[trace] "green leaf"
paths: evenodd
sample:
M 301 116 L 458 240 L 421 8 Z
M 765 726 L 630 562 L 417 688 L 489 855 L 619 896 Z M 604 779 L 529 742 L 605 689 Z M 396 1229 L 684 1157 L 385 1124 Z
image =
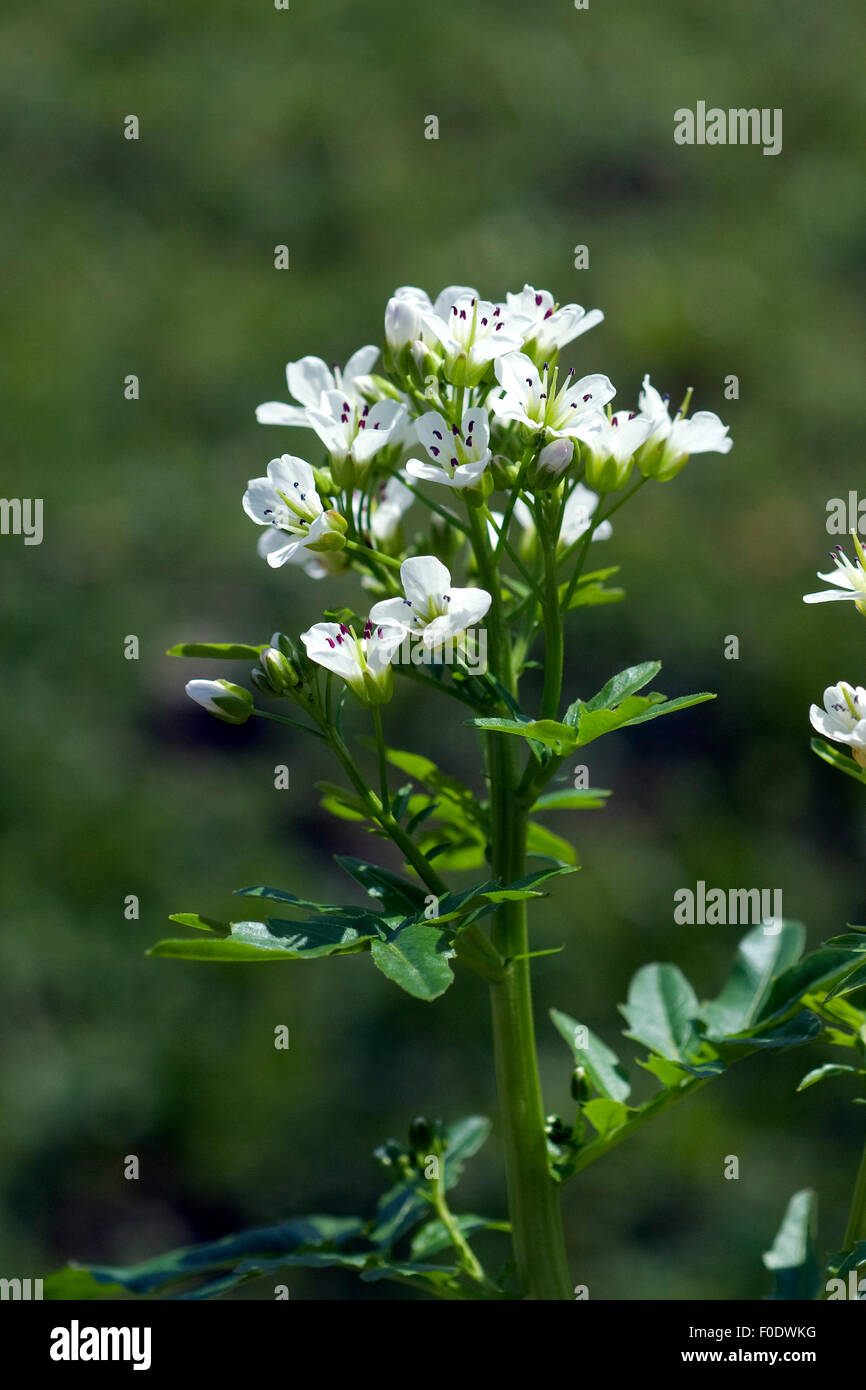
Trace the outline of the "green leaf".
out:
M 805 944 L 805 929 L 800 922 L 783 922 L 779 933 L 768 934 L 760 924 L 744 937 L 739 944 L 731 975 L 716 999 L 701 1006 L 699 1015 L 709 1027 L 711 1037 L 720 1037 L 741 1032 L 755 1023 L 768 996 L 774 979 L 799 960 Z
M 386 748 L 386 757 L 388 762 L 421 783 L 438 796 L 460 806 L 466 815 L 478 824 L 483 824 L 485 819 L 476 795 L 460 781 L 442 771 L 434 762 L 417 754 Z
M 639 690 L 658 674 L 661 669 L 661 663 L 657 661 L 648 661 L 627 668 L 613 676 L 591 699 L 585 702 L 576 701 L 570 708 L 569 713 L 582 704 L 583 709 L 592 712 L 603 709 L 611 709 Z
M 828 998 L 834 998 L 843 994 L 848 994 L 866 985 L 866 961 L 849 973 L 829 992 Z
M 837 770 L 846 774 L 861 783 L 866 783 L 866 770 L 860 769 L 851 756 L 842 752 L 839 748 L 823 740 L 813 737 L 810 744 L 812 751 L 821 759 Z
M 72 1273 L 88 1275 L 95 1285 L 120 1287 L 133 1294 L 148 1295 L 180 1281 L 199 1275 L 232 1268 L 241 1259 L 248 1256 L 265 1258 L 290 1254 L 302 1248 L 341 1247 L 363 1231 L 363 1222 L 357 1217 L 313 1216 L 284 1222 L 270 1227 L 253 1228 L 215 1241 L 178 1249 L 128 1267 L 98 1266 L 71 1266 Z M 43 1292 L 45 1298 L 69 1298 L 70 1271 L 66 1270 L 45 1280 Z M 88 1294 L 81 1280 L 78 1297 L 107 1296 L 99 1293 Z
M 651 1053 L 645 1060 L 637 1059 L 637 1065 L 653 1074 L 661 1083 L 665 1089 L 673 1088 L 692 1078 L 693 1073 L 687 1069 L 656 1054 Z
M 381 935 L 377 920 L 371 916 L 367 919 L 373 930 L 359 931 L 358 919 L 344 919 L 335 914 L 303 922 L 291 922 L 269 918 L 267 923 L 250 921 L 233 923 L 229 937 L 219 938 L 164 940 L 150 949 L 148 955 L 154 957 L 225 962 L 262 962 L 285 959 L 311 959 L 339 953 L 353 953 Z
M 693 1021 L 698 1015 L 698 1001 L 691 986 L 678 967 L 668 964 L 650 964 L 640 969 L 631 981 L 627 1004 L 619 1006 L 630 1027 L 626 1036 L 644 1044 L 652 1051 L 669 1060 L 690 1063 L 701 1046 Z
M 169 920 L 185 926 L 192 927 L 207 932 L 213 932 L 228 933 L 231 924 L 213 919 L 204 917 L 196 913 L 177 913 L 169 915 Z
M 359 821 L 369 820 L 369 812 L 360 799 L 352 795 L 339 785 L 324 781 L 315 783 L 316 789 L 325 793 L 320 804 L 326 810 L 337 818 L 346 820 Z
M 413 1261 L 422 1261 L 441 1251 L 452 1248 L 451 1236 L 441 1219 L 434 1218 L 419 1229 L 412 1240 L 410 1252 Z M 507 1232 L 511 1229 L 509 1223 L 495 1221 L 475 1215 L 466 1214 L 455 1218 L 455 1222 L 462 1235 L 467 1238 L 482 1231 L 492 1231 Z
M 861 963 L 866 955 L 866 938 L 852 937 L 852 947 L 823 947 L 786 969 L 773 983 L 759 1017 L 758 1024 L 780 1017 L 797 1009 L 805 994 L 820 991 L 828 995 L 834 987 L 844 983 Z
M 516 880 L 500 889 L 490 891 L 485 895 L 493 902 L 519 900 L 524 897 L 540 896 L 535 890 L 543 883 L 553 877 L 577 872 L 579 866 L 563 861 L 551 867 L 535 871 Z
M 607 587 L 600 583 L 591 583 L 584 585 L 579 585 L 572 594 L 566 611 L 571 611 L 582 606 L 593 606 L 613 603 L 623 600 L 626 596 L 626 590 L 621 587 Z
M 167 651 L 166 655 L 204 659 L 256 660 L 264 649 L 264 645 L 256 646 L 239 643 L 182 643 L 174 646 Z
M 531 813 L 544 810 L 575 809 L 595 809 L 604 807 L 606 799 L 611 795 L 611 791 L 593 788 L 565 789 L 544 794 L 531 807 Z
M 866 1240 L 858 1240 L 850 1250 L 838 1252 L 831 1257 L 826 1266 L 827 1275 L 844 1278 L 850 1271 L 858 1269 L 866 1263 Z
M 668 700 L 662 695 L 654 694 L 647 696 L 629 696 L 614 709 L 588 710 L 586 706 L 581 710 L 578 722 L 577 746 L 585 746 L 604 734 L 620 728 L 633 726 L 682 709 L 716 698 L 714 694 L 707 692 L 699 693 Z
M 519 736 L 553 749 L 556 754 L 562 756 L 573 750 L 577 743 L 574 728 L 551 719 L 533 720 L 519 720 L 500 717 L 483 717 L 464 721 L 469 726 L 479 728 L 489 732 L 498 732 Z
M 597 1098 L 589 1101 L 581 1108 L 581 1113 L 586 1116 L 602 1138 L 607 1137 L 623 1126 L 631 1113 L 629 1107 L 616 1100 L 605 1098 Z
M 74 1263 L 70 1264 L 45 1278 L 43 1282 L 43 1299 L 54 1301 L 78 1301 L 104 1299 L 122 1299 L 126 1291 L 122 1285 L 111 1281 L 107 1278 L 98 1278 L 88 1269 Z
M 631 1088 L 626 1071 L 613 1051 L 587 1028 L 581 1026 L 571 1017 L 555 1008 L 549 1013 L 555 1027 L 571 1048 L 575 1065 L 584 1067 L 594 1089 L 607 1099 L 623 1103 L 629 1095 Z
M 866 1070 L 845 1064 L 827 1063 L 808 1072 L 802 1079 L 797 1087 L 797 1091 L 800 1092 L 832 1076 L 851 1074 L 859 1076 L 866 1076 Z
M 369 918 L 370 914 L 368 909 L 351 905 L 340 905 L 324 904 L 298 897 L 290 892 L 269 886 L 257 885 L 235 891 L 235 895 L 240 896 L 260 898 L 324 914 L 337 914 L 347 917 Z
M 405 1279 L 417 1279 L 420 1283 L 447 1284 L 457 1277 L 459 1270 L 454 1266 L 438 1266 L 404 1261 L 392 1262 L 381 1262 L 371 1265 L 360 1275 L 363 1282 L 374 1282 L 386 1279 L 395 1279 L 401 1282 Z
M 574 848 L 565 840 L 537 822 L 528 820 L 527 827 L 526 852 L 530 855 L 551 858 L 559 864 L 563 863 L 572 867 L 577 867 L 577 854 Z
M 817 1211 L 817 1198 L 812 1190 L 801 1190 L 792 1196 L 771 1249 L 763 1255 L 763 1264 L 775 1274 L 775 1291 L 770 1297 L 775 1300 L 813 1300 L 817 1294 L 820 1280 L 819 1266 L 813 1248 Z
M 336 855 L 334 861 L 361 885 L 370 896 L 380 901 L 386 913 L 414 913 L 424 906 L 427 895 L 426 890 L 377 865 L 351 857 Z
M 437 998 L 453 983 L 453 972 L 448 962 L 456 953 L 449 933 L 429 926 L 409 925 L 396 931 L 386 940 L 374 940 L 371 946 L 371 955 L 376 966 L 389 978 L 414 997 L 427 1001 Z

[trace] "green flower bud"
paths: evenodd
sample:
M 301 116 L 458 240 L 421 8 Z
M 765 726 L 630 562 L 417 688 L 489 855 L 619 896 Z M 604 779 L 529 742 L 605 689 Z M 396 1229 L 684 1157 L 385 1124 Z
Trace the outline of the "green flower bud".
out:
M 574 1100 L 579 1104 L 584 1104 L 590 1099 L 592 1092 L 592 1087 L 585 1068 L 579 1065 L 574 1071 L 571 1080 L 571 1093 Z
M 202 679 L 195 679 L 187 683 L 185 688 L 188 696 L 219 719 L 234 724 L 244 724 L 253 712 L 253 701 L 251 693 L 247 689 L 222 679 L 214 681 Z
M 417 1153 L 427 1154 L 431 1149 L 433 1142 L 433 1130 L 428 1120 L 423 1117 L 416 1117 L 411 1123 L 409 1129 L 409 1138 L 411 1149 Z
M 300 678 L 296 669 L 285 655 L 277 647 L 271 646 L 264 649 L 259 658 L 262 669 L 275 693 L 282 694 L 285 690 L 293 688 L 300 683 Z
M 321 497 L 334 495 L 337 489 L 332 473 L 329 468 L 314 468 L 313 471 L 316 489 Z
M 306 548 L 312 552 L 326 552 L 342 550 L 345 546 L 345 537 L 347 529 L 347 521 L 337 510 L 329 510 L 324 513 L 324 517 L 327 523 L 327 528 L 316 541 L 308 543 Z

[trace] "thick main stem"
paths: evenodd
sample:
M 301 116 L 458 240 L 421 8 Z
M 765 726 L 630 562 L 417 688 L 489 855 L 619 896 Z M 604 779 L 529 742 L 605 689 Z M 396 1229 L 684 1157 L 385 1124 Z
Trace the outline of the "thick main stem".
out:
M 504 1140 L 508 1196 L 518 1274 L 527 1297 L 543 1300 L 566 1300 L 571 1296 L 558 1189 L 549 1171 L 544 1126 L 544 1112 L 538 1068 L 531 991 L 530 961 L 524 958 L 529 948 L 524 902 L 511 902 L 500 908 L 493 934 L 495 947 L 509 961 L 502 980 L 490 985 L 496 1073 Z M 495 872 L 507 882 L 521 876 L 525 822 L 505 800 L 504 810 L 510 823 L 502 828 L 507 838 L 496 857 Z
M 525 903 L 508 901 L 496 912 L 492 942 L 507 964 L 500 979 L 490 984 L 497 1089 L 505 1153 L 508 1200 L 518 1277 L 526 1296 L 539 1300 L 569 1300 L 572 1293 L 567 1263 L 558 1190 L 549 1170 L 533 1017 Z M 526 814 L 516 795 L 517 779 L 511 739 L 492 732 L 485 737 L 491 808 L 491 862 L 494 875 L 504 883 L 513 882 L 524 874 Z M 476 512 L 470 511 L 470 523 L 480 571 L 492 597 L 488 623 L 491 669 L 508 692 L 514 689 L 511 648 L 504 624 L 497 567 L 490 552 L 486 531 Z

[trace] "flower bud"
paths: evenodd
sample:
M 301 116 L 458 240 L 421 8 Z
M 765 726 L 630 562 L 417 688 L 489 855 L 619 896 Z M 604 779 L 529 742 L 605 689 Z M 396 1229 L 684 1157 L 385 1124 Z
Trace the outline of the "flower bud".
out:
M 528 485 L 535 491 L 555 487 L 571 464 L 574 456 L 574 442 L 569 438 L 557 438 L 545 445 L 531 465 L 528 472 Z
M 571 464 L 574 452 L 574 442 L 569 438 L 561 437 L 551 441 L 543 447 L 534 464 L 538 471 L 551 473 L 555 478 L 559 478 Z
M 262 670 L 272 691 L 278 695 L 299 684 L 300 678 L 296 669 L 280 649 L 274 646 L 263 648 L 259 658 Z
M 233 724 L 244 724 L 253 712 L 253 697 L 247 689 L 222 679 L 218 680 L 195 679 L 187 683 L 185 688 L 188 696 L 217 718 Z
M 422 337 L 422 322 L 418 302 L 412 299 L 395 297 L 389 300 L 385 313 L 385 340 L 388 346 L 395 355 L 410 343 Z
M 347 521 L 340 513 L 334 510 L 328 510 L 323 515 L 327 526 L 318 539 L 307 544 L 305 548 L 312 552 L 325 552 L 341 550 L 345 547 L 345 536 L 347 529 Z
M 550 1143 L 559 1147 L 567 1145 L 572 1140 L 572 1132 L 559 1115 L 552 1114 L 546 1117 L 545 1126 L 546 1135 Z
M 579 1104 L 584 1104 L 591 1098 L 592 1088 L 585 1068 L 579 1065 L 574 1071 L 571 1080 L 571 1093 L 574 1100 Z
M 429 1121 L 423 1117 L 415 1117 L 409 1127 L 409 1140 L 411 1148 L 417 1153 L 425 1154 L 429 1152 L 433 1143 L 433 1130 Z
M 326 468 L 314 468 L 313 471 L 316 489 L 321 497 L 326 497 L 333 496 L 337 490 L 335 482 L 330 469 Z

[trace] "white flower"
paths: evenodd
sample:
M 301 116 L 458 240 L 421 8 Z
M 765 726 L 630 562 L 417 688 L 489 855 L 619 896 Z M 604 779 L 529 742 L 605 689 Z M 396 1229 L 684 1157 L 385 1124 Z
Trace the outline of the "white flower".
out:
M 596 309 L 588 312 L 578 304 L 556 305 L 552 295 L 547 291 L 539 291 L 527 284 L 520 293 L 507 293 L 506 298 L 507 307 L 514 313 L 530 319 L 530 328 L 524 333 L 524 345 L 538 360 L 543 361 L 603 320 L 603 313 Z
M 405 627 L 390 623 L 374 623 L 369 619 L 360 638 L 346 624 L 327 622 L 317 623 L 301 635 L 308 657 L 344 680 L 363 704 L 382 704 L 390 699 L 393 692 L 392 656 L 404 639 Z
M 259 423 L 286 425 L 309 426 L 308 413 L 309 408 L 318 409 L 324 391 L 339 391 L 357 405 L 363 405 L 363 391 L 367 386 L 367 378 L 379 354 L 377 346 L 368 345 L 355 352 L 342 370 L 335 364 L 332 371 L 319 357 L 309 356 L 287 364 L 286 371 L 289 394 L 297 401 L 301 402 L 300 406 L 268 401 L 257 408 L 256 417 Z
M 253 711 L 253 700 L 249 690 L 224 680 L 193 679 L 185 685 L 186 694 L 198 704 L 221 720 L 234 724 L 245 723 Z
M 403 424 L 406 416 L 406 405 L 392 399 L 379 400 L 373 405 L 365 404 L 338 390 L 325 390 L 322 395 L 318 408 L 308 408 L 307 420 L 324 444 L 333 462 L 341 462 L 351 455 L 356 464 L 364 464 L 389 443 Z
M 688 418 L 670 417 L 668 397 L 664 397 L 651 385 L 649 375 L 645 374 L 639 400 L 641 414 L 651 422 L 651 431 L 646 448 L 638 459 L 639 466 L 645 475 L 663 481 L 672 478 L 683 466 L 691 454 L 707 452 L 728 453 L 734 443 L 728 435 L 728 429 L 714 412 L 700 411 Z
M 595 373 L 576 380 L 573 368 L 566 375 L 564 384 L 557 393 L 558 369 L 550 370 L 546 363 L 540 372 L 530 358 L 523 353 L 514 353 L 496 360 L 495 373 L 503 391 L 491 400 L 491 407 L 499 420 L 515 421 L 533 430 L 544 430 L 547 437 L 574 436 L 589 413 L 596 412 L 614 397 L 615 390 L 607 376 Z
M 464 413 L 461 428 L 447 423 L 439 412 L 428 412 L 415 421 L 416 434 L 433 462 L 411 459 L 406 464 L 406 472 L 417 478 L 458 488 L 473 486 L 480 479 L 491 457 L 489 445 L 489 420 L 486 410 L 474 406 Z
M 575 433 L 585 446 L 583 454 L 587 479 L 591 486 L 602 491 L 613 491 L 623 487 L 628 478 L 636 451 L 645 443 L 654 426 L 648 418 L 626 411 L 620 411 L 609 417 L 601 410 L 577 427 Z
M 399 474 L 393 474 L 385 481 L 378 484 L 364 506 L 364 514 L 358 518 L 359 529 L 364 526 L 364 522 L 369 516 L 369 530 L 374 539 L 383 544 L 393 539 L 399 532 L 403 517 L 415 499 L 414 493 L 408 488 Z
M 579 482 L 570 494 L 565 504 L 558 545 L 563 548 L 569 547 L 589 529 L 598 505 L 598 494 Z M 612 534 L 612 524 L 608 521 L 603 521 L 595 530 L 592 537 L 593 541 L 609 539 Z
M 473 386 L 479 383 L 494 358 L 520 349 L 531 320 L 504 307 L 479 298 L 475 289 L 454 286 L 444 290 L 437 299 L 431 311 L 421 309 L 422 320 L 441 345 L 445 358 L 446 375 L 456 385 Z
M 855 758 L 862 765 L 863 752 L 866 748 L 866 688 L 854 687 L 841 680 L 836 686 L 827 687 L 824 692 L 824 710 L 815 704 L 810 707 L 810 719 L 814 728 L 826 738 L 850 746 L 854 751 Z
M 450 639 L 456 639 L 484 617 L 491 603 L 491 595 L 483 589 L 453 587 L 449 570 L 434 556 L 418 556 L 405 560 L 401 566 L 401 578 L 406 598 L 386 599 L 374 605 L 370 613 L 370 621 L 387 621 L 399 624 L 408 632 L 421 632 L 424 646 L 433 651 Z
M 285 454 L 269 463 L 266 477 L 251 479 L 243 498 L 243 508 L 253 521 L 268 528 L 259 539 L 258 550 L 273 568 L 288 563 L 304 563 L 310 560 L 308 549 L 334 530 L 346 529 L 343 519 L 333 512 L 326 512 L 316 489 L 313 471 L 307 461 Z
M 839 545 L 831 554 L 837 568 L 835 572 L 818 573 L 818 578 L 838 587 L 805 595 L 804 603 L 819 603 L 843 600 L 854 601 L 859 612 L 866 615 L 866 555 L 857 535 L 852 532 L 852 537 L 858 557 L 857 561 L 849 561 Z

